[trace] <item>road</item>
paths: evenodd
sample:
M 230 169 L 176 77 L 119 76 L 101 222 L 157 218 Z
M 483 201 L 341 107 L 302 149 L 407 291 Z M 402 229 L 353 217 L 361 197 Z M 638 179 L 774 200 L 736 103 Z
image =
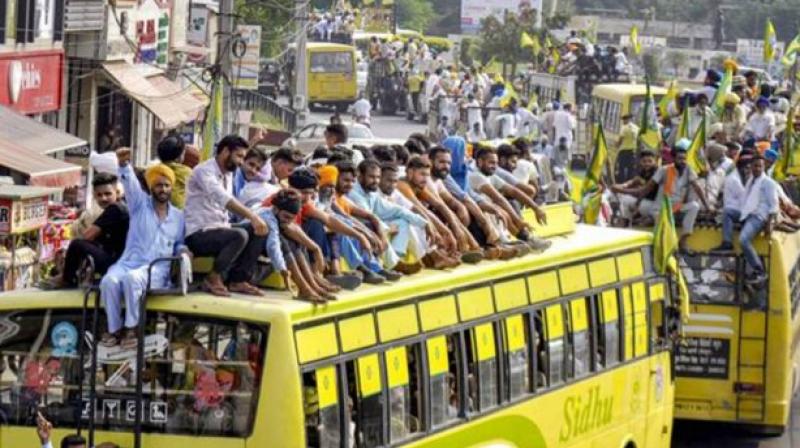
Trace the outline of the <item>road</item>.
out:
M 419 123 L 413 122 L 406 120 L 404 116 L 399 115 L 393 116 L 383 116 L 379 114 L 373 114 L 372 119 L 371 128 L 376 137 L 406 139 L 412 132 L 425 132 L 425 126 Z M 314 112 L 309 115 L 308 123 L 319 121 L 328 121 L 333 112 Z M 343 115 L 343 118 L 347 121 L 351 117 Z
M 800 448 L 800 395 L 796 394 L 793 401 L 793 409 L 790 426 L 781 437 L 772 437 L 756 436 L 733 425 L 714 424 L 695 422 L 678 422 L 673 430 L 673 448 Z

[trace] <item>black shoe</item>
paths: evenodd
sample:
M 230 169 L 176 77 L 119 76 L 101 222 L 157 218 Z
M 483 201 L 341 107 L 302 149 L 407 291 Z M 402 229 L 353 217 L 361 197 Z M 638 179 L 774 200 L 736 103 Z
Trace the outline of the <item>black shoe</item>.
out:
M 711 249 L 711 252 L 731 252 L 735 249 L 734 248 L 733 244 L 729 242 L 724 242 L 715 248 Z
M 326 280 L 346 290 L 353 290 L 357 288 L 361 285 L 362 281 L 357 275 L 351 274 L 345 274 L 343 275 L 330 275 L 326 277 Z
M 766 282 L 767 278 L 767 276 L 763 273 L 759 273 L 751 276 L 746 279 L 747 283 L 754 285 L 757 285 Z
M 398 280 L 404 276 L 399 272 L 392 270 L 383 270 L 378 273 L 389 281 L 393 282 Z
M 369 270 L 366 269 L 361 271 L 363 275 L 363 282 L 369 284 L 375 285 L 384 283 L 387 279 L 385 277 Z

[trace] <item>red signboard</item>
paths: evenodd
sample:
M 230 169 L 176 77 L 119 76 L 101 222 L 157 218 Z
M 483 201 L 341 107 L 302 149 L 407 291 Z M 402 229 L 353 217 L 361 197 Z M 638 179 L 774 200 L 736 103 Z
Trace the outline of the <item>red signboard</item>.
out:
M 63 50 L 33 51 L 17 53 L 0 53 L 0 104 L 8 106 L 23 114 L 31 114 L 55 111 L 60 109 L 62 98 L 62 83 L 64 56 Z

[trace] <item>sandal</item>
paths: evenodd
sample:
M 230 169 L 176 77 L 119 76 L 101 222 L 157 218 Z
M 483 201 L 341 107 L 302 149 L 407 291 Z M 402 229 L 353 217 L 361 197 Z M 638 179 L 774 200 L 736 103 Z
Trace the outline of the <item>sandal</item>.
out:
M 207 279 L 202 282 L 201 289 L 216 296 L 225 297 L 230 297 L 230 292 L 224 285 L 220 284 L 211 284 Z
M 263 291 L 247 282 L 241 282 L 239 283 L 233 283 L 228 286 L 228 291 L 238 293 L 259 297 L 264 295 Z
M 99 340 L 99 344 L 105 347 L 114 347 L 118 345 L 120 341 L 119 340 L 114 334 L 106 333 L 104 334 L 103 334 L 100 341 Z

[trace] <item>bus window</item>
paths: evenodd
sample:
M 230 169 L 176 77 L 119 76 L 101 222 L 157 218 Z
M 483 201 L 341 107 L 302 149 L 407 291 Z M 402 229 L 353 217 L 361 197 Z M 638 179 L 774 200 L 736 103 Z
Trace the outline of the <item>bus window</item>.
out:
M 622 289 L 622 305 L 624 326 L 623 339 L 623 352 L 624 360 L 631 360 L 634 356 L 634 333 L 633 308 L 631 290 L 631 286 L 624 286 Z
M 350 432 L 351 446 L 362 447 L 371 447 L 383 445 L 383 414 L 384 398 L 382 392 L 382 382 L 379 358 L 378 354 L 371 354 L 346 362 L 346 368 L 348 387 L 348 411 L 346 415 L 349 419 L 351 428 Z
M 429 373 L 431 409 L 431 424 L 434 429 L 442 426 L 457 419 L 461 410 L 460 399 L 461 388 L 458 362 L 459 346 L 457 335 L 442 336 L 432 337 L 426 341 L 427 354 Z
M 649 340 L 648 331 L 649 325 L 647 313 L 648 309 L 646 287 L 643 281 L 632 285 L 635 336 L 634 349 L 634 353 L 636 357 L 647 356 L 649 349 Z
M 504 319 L 505 331 L 506 367 L 506 373 L 507 395 L 510 400 L 514 400 L 525 395 L 530 391 L 529 382 L 528 335 L 526 323 L 523 315 L 513 315 Z
M 327 366 L 303 373 L 304 410 L 307 441 L 307 446 L 315 448 L 337 448 L 341 445 L 340 422 L 340 411 L 338 389 L 337 367 L 333 366 Z
M 619 314 L 619 309 L 617 290 L 613 289 L 602 292 L 599 298 L 599 302 L 597 307 L 599 311 L 598 315 L 600 320 L 598 340 L 599 350 L 601 358 L 600 362 L 604 368 L 608 368 L 620 362 Z
M 256 410 L 267 340 L 267 327 L 237 321 L 169 313 L 152 313 L 147 314 L 146 331 L 147 358 L 143 400 L 150 405 L 143 418 L 143 430 L 147 433 L 228 437 L 244 437 L 250 434 Z M 76 351 L 85 340 L 79 336 L 81 328 L 81 310 L 51 309 L 0 312 L 0 420 L 3 424 L 19 426 L 32 425 L 37 410 L 41 410 L 56 427 L 76 427 L 84 397 L 77 396 L 81 368 Z M 134 422 L 124 414 L 131 400 L 135 369 L 127 359 L 135 358 L 136 350 L 116 347 L 116 353 L 101 346 L 98 353 L 97 385 L 98 411 L 95 416 L 98 430 L 131 431 Z M 114 402 L 120 413 L 104 414 L 100 404 Z M 101 313 L 98 329 L 106 328 L 105 313 Z
M 345 51 L 334 51 L 330 52 L 312 52 L 310 56 L 310 69 L 311 73 L 352 73 L 353 69 L 353 56 L 351 52 Z
M 544 323 L 543 310 L 539 309 L 534 311 L 534 339 L 536 368 L 534 377 L 535 381 L 535 385 L 536 389 L 548 387 L 547 364 L 547 354 L 544 335 L 545 334 Z
M 654 282 L 649 285 L 649 296 L 651 309 L 650 330 L 654 350 L 666 348 L 667 338 L 667 329 L 664 323 L 666 321 L 665 310 L 665 302 L 666 286 L 663 281 Z
M 574 377 L 581 377 L 587 375 L 591 370 L 591 349 L 586 302 L 586 298 L 580 298 L 570 301 L 569 312 L 569 325 L 573 363 L 572 370 Z
M 389 396 L 390 443 L 395 443 L 409 438 L 422 431 L 421 392 L 419 355 L 420 351 L 418 345 L 402 346 L 389 349 L 384 353 L 387 376 Z
M 471 342 L 468 347 L 467 353 L 468 367 L 468 385 L 470 401 L 470 411 L 476 410 L 474 405 L 477 404 L 477 410 L 482 412 L 495 407 L 498 403 L 498 368 L 496 352 L 494 325 L 490 322 L 476 326 L 469 331 Z
M 546 358 L 548 386 L 551 387 L 564 382 L 566 378 L 566 365 L 563 310 L 560 304 L 548 306 L 545 310 L 545 320 Z

